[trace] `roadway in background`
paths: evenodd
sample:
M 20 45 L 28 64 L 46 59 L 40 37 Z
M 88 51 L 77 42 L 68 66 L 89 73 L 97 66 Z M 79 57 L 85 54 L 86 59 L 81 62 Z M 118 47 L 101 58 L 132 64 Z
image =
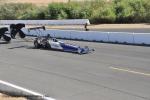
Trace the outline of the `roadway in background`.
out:
M 139 33 L 150 33 L 150 28 L 143 28 L 145 29 L 141 28 L 137 28 L 139 29 L 133 28 L 128 28 L 124 29 L 126 28 L 120 29 L 121 28 L 111 29 L 105 29 L 101 28 L 103 29 L 88 29 L 91 31 L 98 31 L 111 32 L 126 32 Z M 64 28 L 64 30 L 79 30 L 84 31 L 84 28 Z
M 111 32 L 128 32 L 141 33 L 150 33 L 150 28 L 137 28 L 139 29 L 135 28 L 114 28 L 116 29 L 110 28 L 98 28 L 100 29 L 96 28 L 98 29 L 88 28 L 90 31 L 98 31 Z M 73 28 L 59 28 L 51 27 L 53 28 L 49 27 L 48 29 L 56 29 L 69 30 L 76 30 L 85 31 L 84 27 L 83 26 L 79 28 L 74 27 L 76 28 L 71 27 Z
M 146 29 L 141 28 L 137 29 L 131 28 L 133 29 L 129 28 L 131 29 L 96 29 L 96 31 L 100 31 L 111 32 L 128 32 L 141 33 L 150 33 L 150 28 L 144 28 Z M 95 29 L 90 29 L 93 30 L 95 31 Z
M 93 25 L 87 26 L 88 29 L 92 31 L 98 31 L 113 32 L 127 32 L 142 33 L 150 33 L 150 25 L 148 24 L 101 24 L 97 25 Z M 77 25 L 79 26 L 73 26 L 69 25 L 71 26 L 48 26 L 46 27 L 52 29 L 54 28 L 58 29 L 73 30 L 84 30 L 84 26 L 82 25 L 83 26 L 79 25 L 81 26 Z

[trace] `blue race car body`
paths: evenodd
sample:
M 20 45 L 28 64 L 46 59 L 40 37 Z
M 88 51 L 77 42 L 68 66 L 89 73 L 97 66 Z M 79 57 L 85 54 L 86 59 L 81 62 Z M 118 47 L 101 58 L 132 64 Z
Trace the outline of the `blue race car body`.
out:
M 34 42 L 35 49 L 36 48 L 46 48 L 50 49 L 59 50 L 67 52 L 72 52 L 80 54 L 86 54 L 90 52 L 92 50 L 88 50 L 90 49 L 86 46 L 87 47 L 82 47 L 75 45 L 65 43 L 61 41 L 56 40 L 58 39 L 52 38 L 44 38 L 38 37 L 40 38 L 36 38 Z
M 63 51 L 70 52 L 75 52 L 81 54 L 85 54 L 90 52 L 88 51 L 90 51 L 88 47 L 84 47 L 84 48 L 79 46 L 68 44 L 67 44 L 60 42 L 60 44 L 63 49 Z

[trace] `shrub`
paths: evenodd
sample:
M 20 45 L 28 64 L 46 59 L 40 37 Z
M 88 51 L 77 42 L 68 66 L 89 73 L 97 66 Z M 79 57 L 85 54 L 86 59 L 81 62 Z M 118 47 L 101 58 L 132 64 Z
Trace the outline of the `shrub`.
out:
M 34 19 L 32 20 L 41 19 L 45 19 L 46 13 L 45 15 L 46 9 L 44 6 L 41 10 L 39 7 L 33 7 L 35 8 L 29 9 L 27 11 L 21 12 L 23 13 L 19 15 L 18 18 L 19 19 L 27 19 L 25 20 L 30 19 Z
M 100 7 L 94 11 L 90 19 L 92 23 L 111 23 L 115 22 L 116 18 L 115 12 L 115 8 L 113 7 L 113 3 L 109 3 L 111 4 L 105 4 L 104 6 Z
M 148 22 L 150 23 L 150 4 L 149 0 L 144 0 L 143 3 L 143 5 L 145 9 L 145 22 L 149 23 Z
M 64 12 L 65 6 L 65 4 L 63 3 L 59 4 L 57 3 L 53 3 L 48 5 L 48 10 L 46 16 L 47 19 L 63 19 L 67 18 L 67 15 L 65 11 Z
M 143 2 L 140 0 L 132 0 L 134 1 L 129 1 L 129 7 L 130 5 L 133 11 L 133 22 L 144 22 L 144 19 L 146 15 L 144 14 L 146 14 L 145 9 L 143 5 Z
M 116 6 L 115 10 L 116 8 L 116 13 L 117 17 L 116 21 L 122 23 L 132 22 L 133 18 L 133 10 L 129 5 L 128 0 L 127 1 L 125 0 L 121 0 L 117 2 L 116 1 Z
M 148 0 L 115 0 L 114 2 L 116 3 L 116 8 L 117 22 L 126 23 L 136 23 L 143 22 L 147 22 L 147 18 L 146 17 L 150 9 L 148 11 L 146 7 L 146 5 L 148 5 L 149 4 Z M 150 7 L 150 5 L 148 6 L 147 7 Z M 147 1 L 147 3 L 145 2 Z
M 3 6 L 0 7 L 0 20 L 5 19 L 16 19 L 17 18 L 15 14 L 14 15 L 15 12 L 11 9 L 9 9 L 3 5 Z
M 0 5 L 0 19 L 18 19 L 20 15 L 21 15 L 26 12 L 28 12 L 29 9 L 33 9 L 34 7 L 34 5 L 30 4 L 22 4 L 16 3 L 18 4 L 12 3 L 10 4 L 6 4 Z
M 33 4 L 16 4 L 12 3 L 8 4 L 1 4 L 0 7 L 0 19 L 80 19 L 85 18 L 90 19 L 90 22 L 95 24 L 102 23 L 129 23 L 150 22 L 150 4 L 149 0 L 113 0 L 110 2 L 106 2 L 106 0 L 93 0 L 89 1 L 78 2 L 62 3 L 52 3 L 47 5 L 49 6 L 37 6 Z

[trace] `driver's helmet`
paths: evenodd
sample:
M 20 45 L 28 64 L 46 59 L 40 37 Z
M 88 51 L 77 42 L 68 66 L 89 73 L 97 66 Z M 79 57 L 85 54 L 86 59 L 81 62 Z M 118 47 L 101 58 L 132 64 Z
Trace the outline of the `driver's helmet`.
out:
M 54 43 L 55 42 L 57 42 L 59 41 L 55 38 L 53 38 Z
M 49 33 L 46 37 L 48 38 L 46 39 L 51 38 L 50 34 Z

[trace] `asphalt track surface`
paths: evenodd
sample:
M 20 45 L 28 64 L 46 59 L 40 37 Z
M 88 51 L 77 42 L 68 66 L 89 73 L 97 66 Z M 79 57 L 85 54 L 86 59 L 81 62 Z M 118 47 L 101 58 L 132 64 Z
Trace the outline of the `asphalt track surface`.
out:
M 58 100 L 150 100 L 150 47 L 139 46 L 123 45 L 115 44 L 99 43 L 87 42 L 71 41 L 69 40 L 64 42 L 66 42 L 83 46 L 87 45 L 91 48 L 94 48 L 95 50 L 93 53 L 82 55 L 64 52 L 47 50 L 39 49 L 34 49 L 32 42 L 27 42 L 20 40 L 14 40 L 9 44 L 5 44 L 0 41 L 0 80 L 6 81 L 16 85 L 22 86 L 22 87 L 36 91 L 40 93 L 45 94 Z

